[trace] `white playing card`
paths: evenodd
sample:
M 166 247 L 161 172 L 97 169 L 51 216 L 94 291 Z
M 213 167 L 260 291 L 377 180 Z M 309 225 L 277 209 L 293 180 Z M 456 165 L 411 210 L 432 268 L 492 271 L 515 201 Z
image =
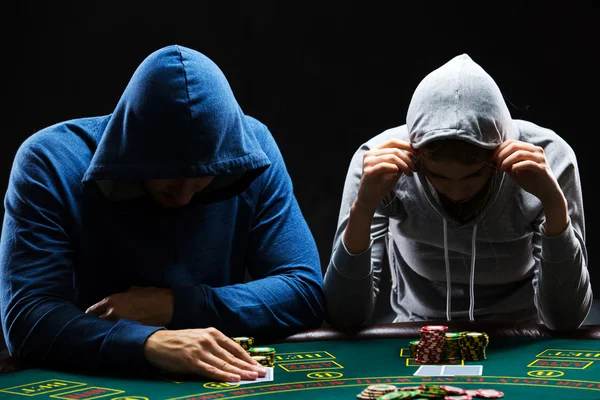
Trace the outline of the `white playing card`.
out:
M 451 365 L 421 365 L 413 375 L 416 376 L 481 376 L 483 365 L 465 365 L 461 366 Z

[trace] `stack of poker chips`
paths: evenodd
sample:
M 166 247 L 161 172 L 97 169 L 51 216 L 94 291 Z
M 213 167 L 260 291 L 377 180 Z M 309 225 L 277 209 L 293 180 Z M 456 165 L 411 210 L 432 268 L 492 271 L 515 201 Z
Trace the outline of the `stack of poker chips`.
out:
M 447 326 L 437 325 L 429 325 L 421 328 L 421 336 L 417 348 L 416 357 L 415 362 L 422 364 L 434 364 L 442 362 L 442 356 L 445 343 L 445 335 L 448 328 Z
M 442 355 L 443 360 L 450 361 L 461 360 L 462 356 L 461 349 L 461 342 L 463 338 L 462 333 L 456 332 L 445 332 L 445 343 Z
M 462 332 L 462 338 L 460 342 L 461 350 L 461 356 L 463 360 L 474 361 L 478 361 L 487 359 L 486 353 L 486 349 L 489 342 L 489 338 L 486 333 L 478 332 Z
M 398 388 L 396 392 L 390 393 L 377 398 L 377 400 L 406 399 L 411 398 L 427 399 L 431 400 L 435 399 L 456 400 L 469 400 L 478 398 L 495 399 L 504 398 L 504 393 L 498 390 L 492 389 L 484 389 L 468 390 L 458 387 L 445 385 L 427 384 L 422 384 L 419 386 L 410 386 Z
M 381 399 L 385 394 L 396 392 L 397 388 L 395 385 L 387 384 L 374 384 L 370 385 L 359 393 L 357 396 L 358 399 L 366 400 L 369 399 Z
M 459 360 L 478 361 L 487 359 L 486 349 L 489 342 L 489 338 L 487 334 L 482 332 L 446 332 L 444 334 L 444 343 L 441 349 L 441 361 L 452 361 Z M 410 357 L 415 359 L 419 362 L 418 358 L 419 348 L 422 347 L 421 358 L 421 363 L 436 363 L 437 355 L 436 355 L 440 348 L 438 334 L 431 332 L 438 332 L 443 331 L 443 326 L 426 326 L 421 329 L 422 336 L 421 340 L 409 341 Z M 427 338 L 422 345 L 423 335 Z
M 253 347 L 255 342 L 253 337 L 232 337 L 232 339 L 247 351 L 252 347 Z
M 276 353 L 274 348 L 270 347 L 255 347 L 255 341 L 253 337 L 232 337 L 232 339 L 248 352 L 250 356 L 264 366 L 273 367 L 275 362 L 274 358 Z
M 419 340 L 409 341 L 409 343 L 410 357 L 416 359 Z
M 276 352 L 274 347 L 251 347 L 248 351 L 251 357 L 258 361 L 261 365 L 269 367 L 273 367 L 275 362 L 275 356 Z

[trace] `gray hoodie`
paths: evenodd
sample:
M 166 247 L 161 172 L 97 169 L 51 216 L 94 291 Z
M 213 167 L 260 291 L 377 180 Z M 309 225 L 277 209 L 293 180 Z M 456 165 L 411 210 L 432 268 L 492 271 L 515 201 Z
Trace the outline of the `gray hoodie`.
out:
M 542 322 L 552 329 L 578 328 L 591 308 L 592 294 L 587 267 L 584 214 L 577 159 L 570 145 L 553 131 L 523 120 L 513 120 L 495 81 L 465 53 L 455 57 L 425 77 L 414 92 L 407 114 L 407 124 L 386 130 L 360 146 L 352 158 L 346 179 L 331 259 L 324 278 L 329 324 L 338 327 L 349 327 L 368 323 L 382 286 L 390 284 L 381 280 L 387 271 L 391 276 L 390 305 L 396 316 L 393 322 L 462 319 L 519 322 Z M 352 256 L 343 245 L 342 238 L 359 185 L 364 152 L 392 138 L 408 141 L 416 148 L 437 139 L 456 138 L 490 149 L 511 138 L 541 146 L 568 202 L 570 221 L 565 231 L 554 237 L 544 236 L 544 211 L 538 198 L 521 189 L 509 176 L 499 171 L 495 172 L 493 193 L 488 204 L 478 216 L 462 225 L 445 212 L 435 191 L 421 172 L 411 177 L 402 175 L 390 196 L 378 207 L 371 225 L 371 245 L 365 252 Z

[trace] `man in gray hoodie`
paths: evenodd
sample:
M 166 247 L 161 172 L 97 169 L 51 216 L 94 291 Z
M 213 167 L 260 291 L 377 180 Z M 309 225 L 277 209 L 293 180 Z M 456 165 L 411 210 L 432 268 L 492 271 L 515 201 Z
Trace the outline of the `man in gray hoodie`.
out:
M 552 329 L 579 328 L 589 312 L 593 298 L 587 267 L 584 212 L 577 159 L 570 145 L 553 131 L 523 120 L 513 119 L 494 80 L 465 53 L 455 57 L 426 76 L 415 90 L 408 109 L 406 124 L 386 130 L 360 146 L 352 158 L 346 179 L 331 259 L 324 278 L 329 323 L 336 327 L 355 327 L 370 321 L 386 272 L 391 274 L 390 304 L 395 316 L 394 322 L 465 319 L 519 322 L 542 322 Z

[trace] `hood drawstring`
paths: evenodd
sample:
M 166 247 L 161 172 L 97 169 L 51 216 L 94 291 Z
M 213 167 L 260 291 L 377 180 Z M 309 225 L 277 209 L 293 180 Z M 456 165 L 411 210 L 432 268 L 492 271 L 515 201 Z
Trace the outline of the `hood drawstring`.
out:
M 470 282 L 470 298 L 469 315 L 470 321 L 474 321 L 474 304 L 475 300 L 474 289 L 475 265 L 476 255 L 476 240 L 477 224 L 475 223 L 473 227 L 472 238 L 472 250 L 471 259 Z
M 473 227 L 472 236 L 472 243 L 471 260 L 470 275 L 469 290 L 470 294 L 469 317 L 470 321 L 474 321 L 474 304 L 475 300 L 474 291 L 475 264 L 476 256 L 476 242 L 477 224 L 475 223 Z M 447 225 L 447 220 L 443 218 L 444 251 L 446 271 L 447 288 L 446 303 L 446 311 L 447 321 L 451 321 L 451 280 L 449 259 L 448 252 Z
M 447 289 L 446 304 L 446 311 L 447 321 L 451 321 L 451 281 L 449 259 L 448 254 L 447 231 L 447 221 L 444 217 L 443 219 L 444 251 L 446 270 Z

